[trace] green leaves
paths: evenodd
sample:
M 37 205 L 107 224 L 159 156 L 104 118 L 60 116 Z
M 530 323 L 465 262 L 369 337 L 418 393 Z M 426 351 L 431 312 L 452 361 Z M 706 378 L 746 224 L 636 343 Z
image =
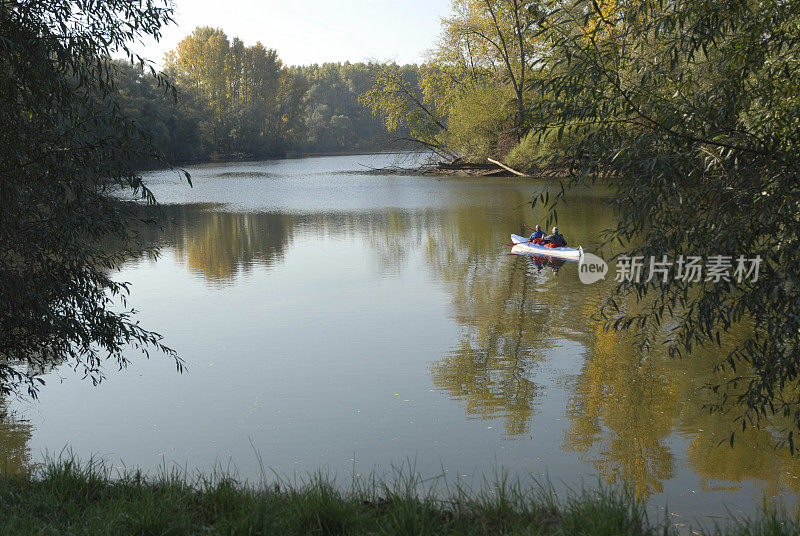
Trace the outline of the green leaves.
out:
M 44 373 L 65 361 L 96 383 L 102 379 L 102 362 L 108 358 L 121 367 L 128 363 L 123 351 L 128 345 L 142 349 L 155 348 L 173 358 L 179 370 L 183 362 L 161 342 L 160 336 L 139 326 L 127 308 L 120 310 L 114 299 L 127 295 L 128 287 L 107 275 L 129 258 L 142 252 L 133 231 L 138 209 L 115 198 L 110 193 L 128 190 L 149 203 L 156 202 L 134 167 L 137 162 L 161 158 L 149 135 L 123 115 L 116 97 L 115 66 L 107 58 L 113 48 L 132 56 L 126 45 L 135 36 L 156 35 L 172 15 L 168 3 L 111 0 L 107 2 L 20 2 L 0 10 L 0 29 L 4 67 L 0 73 L 0 92 L 9 104 L 0 109 L 0 309 L 0 395 L 26 389 L 34 397 Z
M 383 117 L 388 131 L 400 131 L 406 139 L 444 156 L 455 156 L 446 145 L 445 139 L 441 136 L 446 133 L 446 120 L 441 114 L 441 110 L 436 106 L 436 102 L 426 98 L 420 87 L 419 74 L 415 66 L 407 66 L 401 67 L 395 64 L 386 64 L 373 78 L 372 88 L 358 99 L 361 103 L 371 109 L 376 116 Z
M 800 193 L 800 103 L 798 65 L 800 54 L 800 15 L 795 7 L 779 2 L 733 2 L 720 11 L 718 3 L 701 0 L 617 5 L 615 31 L 602 33 L 592 22 L 592 12 L 611 18 L 596 1 L 565 2 L 546 19 L 549 50 L 533 86 L 552 104 L 536 118 L 541 133 L 557 125 L 591 125 L 591 135 L 575 139 L 551 154 L 551 162 L 568 162 L 573 176 L 567 188 L 601 181 L 617 191 L 611 206 L 620 219 L 606 240 L 625 245 L 628 255 L 655 256 L 703 255 L 760 256 L 770 261 L 757 281 L 728 284 L 689 284 L 679 281 L 620 284 L 601 312 L 615 328 L 639 325 L 643 340 L 665 341 L 673 356 L 688 353 L 698 345 L 722 345 L 725 338 L 737 342 L 724 363 L 739 369 L 748 381 L 746 390 L 735 390 L 711 409 L 730 410 L 729 400 L 737 404 L 745 422 L 757 423 L 788 411 L 800 427 L 800 320 L 800 291 L 793 282 L 800 280 L 800 228 L 796 214 Z M 555 217 L 555 200 L 549 202 Z

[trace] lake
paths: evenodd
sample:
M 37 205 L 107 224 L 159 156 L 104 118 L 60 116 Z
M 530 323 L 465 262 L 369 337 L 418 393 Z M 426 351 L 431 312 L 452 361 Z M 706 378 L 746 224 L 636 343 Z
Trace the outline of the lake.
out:
M 0 466 L 19 471 L 67 448 L 80 457 L 100 456 L 117 466 L 211 471 L 216 465 L 236 471 L 241 478 L 259 480 L 262 468 L 290 478 L 323 469 L 344 479 L 407 464 L 424 476 L 444 475 L 479 486 L 498 469 L 520 477 L 549 478 L 556 488 L 626 483 L 662 517 L 665 509 L 678 526 L 754 511 L 763 498 L 783 500 L 796 509 L 800 463 L 779 449 L 770 430 L 748 430 L 729 446 L 729 432 L 737 427 L 734 414 L 710 415 L 702 408 L 713 399 L 707 388 L 715 355 L 700 352 L 688 359 L 670 360 L 654 352 L 645 356 L 627 336 L 605 332 L 593 315 L 614 277 L 586 286 L 579 281 L 577 263 L 554 266 L 509 254 L 509 236 L 544 220 L 530 206 L 531 197 L 547 186 L 542 180 L 511 178 L 468 178 L 366 173 L 394 162 L 388 154 L 209 164 L 190 167 L 193 189 L 173 171 L 148 172 L 146 179 L 172 223 L 145 238 L 162 249 L 159 260 L 143 258 L 127 263 L 115 278 L 132 283 L 131 300 L 143 325 L 158 332 L 185 360 L 188 370 L 179 376 L 171 359 L 155 354 L 148 361 L 131 351 L 132 365 L 119 372 L 113 366 L 97 388 L 64 365 L 49 373 L 38 401 L 0 401 Z M 571 244 L 596 253 L 601 232 L 613 222 L 601 192 L 577 191 L 559 212 L 559 227 Z

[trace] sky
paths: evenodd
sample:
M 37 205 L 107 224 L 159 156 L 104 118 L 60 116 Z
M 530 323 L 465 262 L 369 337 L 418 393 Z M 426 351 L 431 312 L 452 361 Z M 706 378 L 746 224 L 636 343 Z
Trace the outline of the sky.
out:
M 450 14 L 450 0 L 174 0 L 176 24 L 165 28 L 160 42 L 147 41 L 136 46 L 134 50 L 161 66 L 164 54 L 172 49 L 198 26 L 210 26 L 222 29 L 230 38 L 239 37 L 247 46 L 259 41 L 266 47 L 275 49 L 285 65 L 304 65 L 313 63 L 375 60 L 382 61 L 392 60 L 401 63 L 419 63 L 424 60 L 425 51 L 432 47 L 439 33 L 440 18 Z

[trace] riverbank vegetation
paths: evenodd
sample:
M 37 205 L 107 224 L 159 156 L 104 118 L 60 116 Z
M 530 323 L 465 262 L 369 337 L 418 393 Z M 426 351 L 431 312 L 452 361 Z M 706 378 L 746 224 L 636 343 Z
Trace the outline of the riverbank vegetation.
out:
M 69 458 L 45 464 L 35 475 L 0 475 L 0 534 L 154 534 L 420 534 L 443 535 L 522 534 L 616 536 L 660 536 L 678 533 L 666 520 L 650 521 L 643 505 L 622 489 L 578 490 L 559 498 L 548 484 L 526 487 L 502 477 L 485 485 L 481 492 L 457 485 L 448 486 L 444 479 L 424 480 L 410 469 L 397 469 L 384 480 L 373 477 L 363 480 L 353 478 L 351 486 L 338 486 L 334 478 L 319 474 L 291 482 L 279 479 L 257 485 L 241 483 L 225 473 L 190 478 L 178 471 L 149 478 L 136 471 L 115 476 L 107 464 L 92 462 L 83 465 Z M 772 509 L 751 520 L 738 520 L 725 527 L 707 527 L 704 535 L 779 536 L 796 534 L 800 528 L 789 516 Z

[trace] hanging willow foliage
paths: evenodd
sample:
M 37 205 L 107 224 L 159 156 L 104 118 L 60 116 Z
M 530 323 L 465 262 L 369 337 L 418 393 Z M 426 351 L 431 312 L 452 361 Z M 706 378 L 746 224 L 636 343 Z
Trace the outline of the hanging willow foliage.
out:
M 179 371 L 183 362 L 162 343 L 159 335 L 140 327 L 125 304 L 128 287 L 109 275 L 127 259 L 143 252 L 135 237 L 136 206 L 119 202 L 119 191 L 135 194 L 150 204 L 156 203 L 133 166 L 139 161 L 161 158 L 147 135 L 118 110 L 110 52 L 121 51 L 132 61 L 143 61 L 131 53 L 127 44 L 141 36 L 159 37 L 162 26 L 173 19 L 170 2 L 128 0 L 39 2 L 27 1 L 0 1 L 0 94 L 4 106 L 0 107 L 0 394 L 28 391 L 34 397 L 43 373 L 65 360 L 96 382 L 102 379 L 102 363 L 108 358 L 121 367 L 126 364 L 125 347 L 157 348 L 173 358 Z

